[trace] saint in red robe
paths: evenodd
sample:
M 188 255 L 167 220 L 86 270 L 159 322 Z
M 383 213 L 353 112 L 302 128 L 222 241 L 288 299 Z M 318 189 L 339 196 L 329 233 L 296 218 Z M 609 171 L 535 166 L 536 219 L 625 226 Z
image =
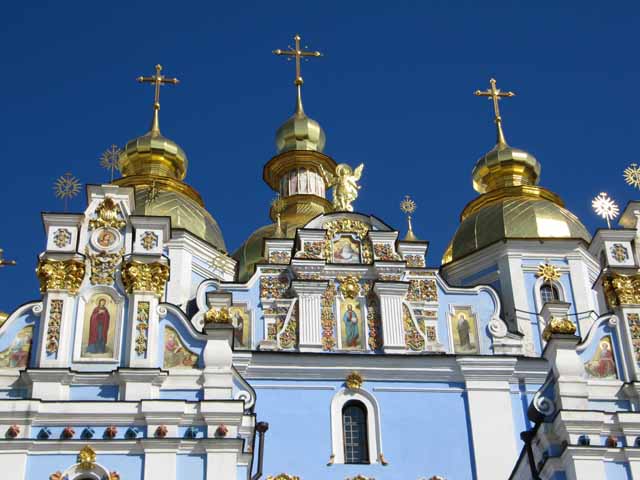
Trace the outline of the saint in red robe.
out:
M 99 305 L 100 306 L 95 307 L 90 318 L 90 325 L 87 352 L 92 353 L 106 353 L 106 346 L 110 319 L 110 315 L 108 311 L 104 306 L 104 302 L 102 300 Z

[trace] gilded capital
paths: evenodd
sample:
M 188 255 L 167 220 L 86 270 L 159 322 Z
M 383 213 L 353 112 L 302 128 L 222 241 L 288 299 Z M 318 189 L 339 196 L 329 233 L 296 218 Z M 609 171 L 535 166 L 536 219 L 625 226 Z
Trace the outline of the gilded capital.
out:
M 205 314 L 205 323 L 227 324 L 231 324 L 231 318 L 229 310 L 227 307 L 222 307 L 218 309 L 211 307 Z
M 169 277 L 169 266 L 165 264 L 156 262 L 152 263 L 144 263 L 134 260 L 126 263 L 122 269 L 122 280 L 127 293 L 134 293 L 149 292 L 159 296 L 163 294 L 166 283 Z
M 606 277 L 603 281 L 603 286 L 607 304 L 612 308 L 619 305 L 640 304 L 640 275 L 635 275 L 629 276 L 616 274 Z
M 542 335 L 544 340 L 548 342 L 553 334 L 567 334 L 571 335 L 575 334 L 576 330 L 575 324 L 565 317 L 558 318 L 553 316 L 550 321 L 543 331 Z
M 85 274 L 85 266 L 83 262 L 75 259 L 65 260 L 61 260 L 41 259 L 36 269 L 36 273 L 40 282 L 40 289 L 41 293 L 45 293 L 51 290 L 63 290 L 75 295 L 79 289 Z

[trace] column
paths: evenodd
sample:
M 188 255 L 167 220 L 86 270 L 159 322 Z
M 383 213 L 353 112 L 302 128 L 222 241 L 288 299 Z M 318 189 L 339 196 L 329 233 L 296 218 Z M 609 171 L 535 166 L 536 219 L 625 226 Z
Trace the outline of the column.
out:
M 298 297 L 299 307 L 299 351 L 322 351 L 322 339 L 321 306 L 322 296 L 326 289 L 328 282 L 324 281 L 292 281 L 292 288 Z
M 407 292 L 409 284 L 405 282 L 386 282 L 376 281 L 374 288 L 375 293 L 379 296 L 380 302 L 381 321 L 383 344 L 383 352 L 390 353 L 406 352 L 405 335 L 403 320 L 403 302 Z
M 207 342 L 203 352 L 203 357 L 204 367 L 202 375 L 203 381 L 203 392 L 204 400 L 221 399 L 232 399 L 233 378 L 231 369 L 232 363 L 232 351 L 231 347 L 234 330 L 230 324 L 225 324 L 207 323 L 205 326 L 205 333 L 207 337 Z
M 517 359 L 510 357 L 503 358 L 489 357 L 458 357 L 457 362 L 465 380 L 475 462 L 478 480 L 508 479 L 519 453 L 516 442 L 516 433 L 513 421 L 510 385 Z

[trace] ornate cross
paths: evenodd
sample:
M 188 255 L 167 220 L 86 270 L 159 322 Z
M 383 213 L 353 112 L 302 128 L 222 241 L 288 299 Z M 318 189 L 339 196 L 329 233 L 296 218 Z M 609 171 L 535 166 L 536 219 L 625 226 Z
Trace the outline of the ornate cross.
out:
M 155 85 L 154 108 L 154 119 L 152 125 L 152 131 L 159 132 L 158 112 L 160 108 L 160 104 L 159 100 L 160 96 L 160 86 L 169 84 L 176 85 L 180 81 L 176 78 L 166 77 L 161 74 L 162 69 L 162 65 L 159 64 L 155 66 L 156 72 L 154 76 L 147 77 L 143 76 L 138 77 L 137 80 L 140 83 L 151 83 Z
M 499 99 L 507 97 L 512 97 L 516 95 L 515 93 L 510 91 L 504 92 L 497 88 L 495 79 L 491 78 L 490 81 L 490 88 L 485 91 L 478 90 L 473 93 L 477 96 L 482 96 L 490 98 L 493 102 L 495 118 L 495 122 L 498 130 L 498 144 L 506 144 L 501 125 L 502 120 L 501 118 L 499 106 Z
M 303 79 L 301 75 L 301 59 L 304 57 L 319 57 L 323 55 L 318 51 L 306 51 L 301 49 L 300 42 L 301 38 L 297 33 L 294 37 L 295 44 L 295 48 L 287 47 L 291 50 L 284 50 L 278 49 L 273 51 L 274 55 L 286 56 L 290 59 L 291 57 L 295 58 L 296 72 L 296 77 L 294 81 L 295 85 L 299 86 L 303 84 Z

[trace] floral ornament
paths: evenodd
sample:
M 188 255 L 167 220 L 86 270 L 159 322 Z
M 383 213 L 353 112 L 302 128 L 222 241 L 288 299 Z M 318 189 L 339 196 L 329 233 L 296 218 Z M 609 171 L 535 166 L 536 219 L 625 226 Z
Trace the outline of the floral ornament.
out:
M 626 183 L 631 186 L 640 189 L 640 167 L 635 163 L 631 163 L 624 171 L 624 178 Z
M 89 446 L 84 446 L 80 451 L 77 459 L 80 469 L 86 470 L 90 470 L 95 466 L 96 458 L 96 454 L 94 450 Z
M 575 324 L 565 317 L 565 318 L 552 317 L 550 321 L 543 331 L 542 335 L 544 340 L 548 342 L 553 334 L 567 334 L 571 335 L 575 334 L 576 330 Z
M 404 258 L 407 264 L 407 267 L 414 268 L 421 268 L 425 267 L 425 263 L 424 256 L 420 255 L 406 255 Z
M 334 350 L 336 343 L 334 332 L 335 318 L 333 307 L 336 291 L 335 285 L 330 281 L 322 296 L 321 303 L 321 315 L 322 337 L 322 344 L 323 350 L 327 351 Z
M 150 303 L 145 301 L 140 301 L 137 307 L 136 326 L 137 334 L 135 342 L 135 350 L 137 354 L 141 356 L 145 354 L 147 350 L 147 339 L 149 323 L 149 317 Z
M 20 431 L 20 427 L 15 424 L 10 426 L 7 430 L 7 437 L 11 438 L 15 438 L 19 435 Z
M 610 198 L 606 192 L 602 192 L 592 200 L 592 207 L 597 215 L 603 218 L 607 221 L 608 228 L 610 229 L 611 225 L 610 221 L 615 218 L 619 215 L 619 208 L 613 199 Z
M 300 477 L 283 473 L 281 473 L 275 476 L 269 476 L 268 475 L 267 480 L 301 480 Z
M 435 280 L 411 280 L 407 294 L 407 300 L 412 301 L 421 301 L 434 302 L 438 300 L 437 288 Z
M 158 235 L 151 231 L 145 231 L 143 235 L 141 236 L 140 243 L 143 248 L 148 251 L 158 246 Z
M 53 236 L 53 242 L 58 248 L 62 248 L 70 244 L 72 236 L 70 231 L 64 228 L 60 228 L 56 230 Z
M 215 436 L 218 437 L 226 437 L 229 432 L 229 430 L 227 426 L 223 424 L 220 424 L 217 428 L 215 432 Z
M 337 279 L 339 282 L 339 289 L 343 297 L 352 299 L 357 297 L 360 293 L 361 288 L 359 282 L 359 276 L 347 275 L 349 276 L 338 276 Z
M 610 251 L 615 260 L 620 263 L 625 261 L 629 259 L 629 254 L 627 249 L 624 245 L 619 243 L 616 243 L 611 246 Z
M 116 426 L 112 425 L 106 428 L 104 434 L 105 438 L 112 439 L 116 437 L 118 431 Z
M 57 353 L 59 344 L 60 331 L 63 307 L 63 300 L 59 299 L 55 299 L 51 301 L 49 316 L 49 319 L 47 327 L 46 348 L 46 352 L 52 354 Z
M 95 218 L 89 221 L 89 229 L 93 230 L 99 228 L 113 228 L 120 231 L 126 224 L 119 207 L 115 201 L 110 197 L 106 197 L 98 206 L 95 211 Z
M 349 390 L 359 390 L 364 382 L 362 375 L 354 371 L 347 376 L 345 380 L 345 384 Z
M 158 438 L 165 438 L 168 432 L 168 430 L 167 426 L 163 425 L 161 425 L 157 427 L 155 431 L 155 436 Z
M 403 321 L 405 332 L 405 343 L 408 348 L 414 351 L 423 351 L 425 343 L 423 336 L 419 332 L 414 323 L 409 309 L 407 305 L 403 304 Z
M 62 438 L 67 439 L 72 439 L 75 434 L 75 430 L 70 426 L 68 426 L 64 428 L 61 435 L 62 435 Z

